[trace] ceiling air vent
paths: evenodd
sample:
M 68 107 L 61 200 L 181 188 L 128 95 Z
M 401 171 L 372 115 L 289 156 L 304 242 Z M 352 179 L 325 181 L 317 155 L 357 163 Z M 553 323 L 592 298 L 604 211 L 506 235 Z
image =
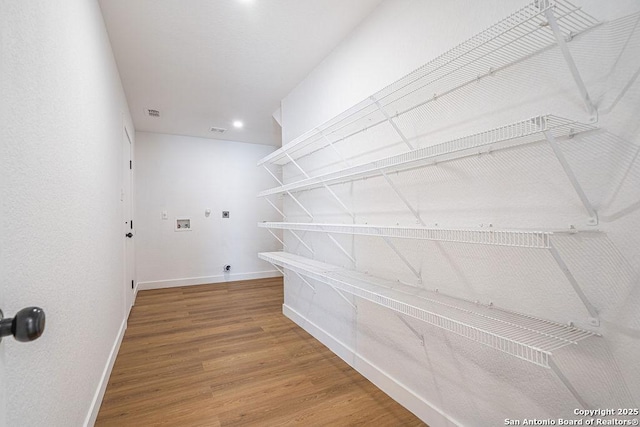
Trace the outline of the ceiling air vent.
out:
M 151 117 L 158 118 L 160 117 L 160 111 L 155 109 L 145 109 L 145 113 L 149 116 Z
M 225 133 L 227 129 L 223 128 L 216 127 L 212 127 L 211 126 L 210 131 L 214 133 L 221 134 Z

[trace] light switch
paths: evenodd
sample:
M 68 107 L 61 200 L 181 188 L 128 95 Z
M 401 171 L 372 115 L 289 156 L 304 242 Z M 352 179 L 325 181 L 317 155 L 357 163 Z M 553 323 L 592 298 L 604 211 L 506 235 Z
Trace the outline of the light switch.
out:
M 168 218 L 168 213 L 167 211 L 163 211 L 162 210 L 161 215 L 162 220 L 167 220 Z

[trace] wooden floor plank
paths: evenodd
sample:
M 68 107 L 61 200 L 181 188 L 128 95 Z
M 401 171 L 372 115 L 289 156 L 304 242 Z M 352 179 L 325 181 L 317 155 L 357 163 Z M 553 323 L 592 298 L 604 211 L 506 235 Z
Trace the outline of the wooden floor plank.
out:
M 98 416 L 96 426 L 242 426 L 331 425 L 419 426 L 424 424 L 412 414 L 388 397 L 329 350 L 282 314 L 283 293 L 281 278 L 143 291 L 139 292 Z

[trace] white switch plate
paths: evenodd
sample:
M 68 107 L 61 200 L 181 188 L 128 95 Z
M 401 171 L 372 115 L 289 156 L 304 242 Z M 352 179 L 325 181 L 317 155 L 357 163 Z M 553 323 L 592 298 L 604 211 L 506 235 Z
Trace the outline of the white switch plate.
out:
M 168 212 L 166 211 L 162 211 L 161 213 L 161 217 L 163 220 L 167 220 L 168 218 Z

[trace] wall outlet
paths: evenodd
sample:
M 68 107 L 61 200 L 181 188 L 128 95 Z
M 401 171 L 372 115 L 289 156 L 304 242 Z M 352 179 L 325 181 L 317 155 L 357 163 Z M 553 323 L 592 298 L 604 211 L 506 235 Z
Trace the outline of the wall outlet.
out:
M 190 219 L 184 218 L 177 218 L 176 221 L 176 226 L 175 231 L 191 231 L 191 226 Z
M 223 267 L 223 271 L 226 272 L 230 272 L 231 268 L 231 265 L 226 265 Z
M 222 218 L 229 218 L 229 211 L 222 211 Z

